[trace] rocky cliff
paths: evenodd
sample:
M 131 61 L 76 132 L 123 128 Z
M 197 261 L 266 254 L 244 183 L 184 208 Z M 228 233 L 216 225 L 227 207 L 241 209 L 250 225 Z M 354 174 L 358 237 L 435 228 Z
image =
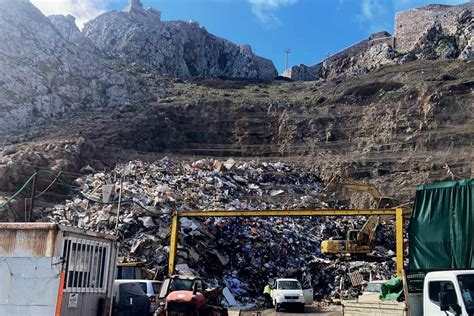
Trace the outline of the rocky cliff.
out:
M 55 116 L 71 114 L 74 110 L 122 105 L 137 96 L 139 100 L 149 99 L 148 93 L 131 93 L 141 91 L 140 85 L 135 78 L 116 71 L 101 55 L 91 42 L 77 29 L 73 17 L 55 16 L 47 18 L 35 7 L 27 1 L 7 1 L 1 0 L 0 6 L 0 70 L 0 127 L 0 133 L 43 122 Z
M 329 57 L 322 62 L 311 66 L 302 65 L 294 66 L 281 74 L 294 80 L 315 80 L 350 75 L 359 75 L 389 64 L 401 64 L 415 60 L 458 59 L 466 59 L 474 57 L 474 20 L 473 16 L 474 2 L 472 1 L 467 3 L 455 6 L 445 5 L 431 5 L 397 13 L 395 25 L 395 36 L 391 36 L 388 32 L 373 33 L 370 37 L 339 52 Z
M 160 11 L 152 9 L 144 10 L 139 0 L 131 1 L 125 12 L 109 12 L 88 23 L 83 33 L 77 28 L 74 17 L 61 15 L 46 17 L 27 0 L 0 0 L 0 75 L 0 133 L 40 124 L 54 117 L 66 115 L 71 116 L 79 110 L 118 107 L 158 98 L 156 87 L 144 85 L 136 71 L 176 77 L 225 77 L 259 79 L 273 79 L 277 73 L 271 61 L 255 56 L 248 45 L 238 46 L 228 41 L 211 35 L 196 23 L 176 22 L 160 22 Z
M 150 71 L 166 76 L 185 78 L 198 77 L 223 77 L 270 80 L 278 75 L 272 61 L 256 56 L 248 45 L 236 45 L 229 41 L 215 36 L 209 33 L 196 22 L 186 22 L 180 21 L 166 22 L 162 21 L 160 12 L 152 8 L 144 9 L 140 1 L 131 1 L 128 7 L 122 12 L 113 11 L 105 13 L 85 24 L 84 33 L 95 45 L 110 57 L 121 59 L 128 63 L 134 63 L 141 66 Z

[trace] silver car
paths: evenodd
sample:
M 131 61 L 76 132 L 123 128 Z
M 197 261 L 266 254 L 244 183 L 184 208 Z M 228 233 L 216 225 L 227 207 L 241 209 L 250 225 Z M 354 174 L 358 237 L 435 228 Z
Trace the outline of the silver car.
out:
M 122 283 L 126 282 L 135 283 L 139 285 L 149 298 L 150 302 L 150 314 L 153 314 L 158 307 L 158 298 L 163 282 L 161 281 L 149 280 L 141 279 L 132 279 L 128 280 L 118 280 Z

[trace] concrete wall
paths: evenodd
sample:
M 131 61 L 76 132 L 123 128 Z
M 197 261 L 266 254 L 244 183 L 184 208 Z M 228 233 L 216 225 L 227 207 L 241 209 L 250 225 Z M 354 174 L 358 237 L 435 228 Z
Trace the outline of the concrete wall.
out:
M 407 308 L 405 304 L 396 302 L 375 302 L 365 303 L 353 301 L 347 301 L 343 303 L 343 315 L 346 316 L 407 316 Z
M 449 34 L 454 34 L 456 30 L 455 26 L 458 15 L 462 10 L 467 9 L 474 11 L 474 2 L 472 1 L 465 4 L 455 6 L 443 5 L 430 5 L 397 13 L 395 17 L 395 49 L 399 52 L 406 53 L 413 49 L 415 45 L 426 30 L 436 21 L 440 23 L 443 29 Z
M 320 78 L 321 74 L 322 63 L 312 66 L 308 66 L 301 64 L 302 65 L 293 66 L 285 71 L 282 75 L 283 76 L 298 81 L 315 80 L 319 78 Z

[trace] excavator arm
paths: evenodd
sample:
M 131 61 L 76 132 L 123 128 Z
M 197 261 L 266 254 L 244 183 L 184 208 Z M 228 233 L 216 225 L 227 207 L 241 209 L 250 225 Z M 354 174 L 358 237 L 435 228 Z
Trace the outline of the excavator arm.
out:
M 370 216 L 362 227 L 357 233 L 355 240 L 349 237 L 345 240 L 336 241 L 336 240 L 323 241 L 321 245 L 323 253 L 348 253 L 361 254 L 370 252 L 372 250 L 372 246 L 380 220 L 380 216 Z M 381 193 L 375 186 L 366 183 L 348 182 L 339 184 L 346 189 L 369 193 L 374 199 L 376 208 L 381 208 L 390 207 L 394 201 L 391 197 L 383 196 Z
M 376 231 L 377 228 L 380 221 L 380 217 L 378 216 L 370 216 L 361 229 L 358 234 L 357 239 L 360 243 L 364 244 L 371 245 L 375 237 Z
M 366 192 L 370 194 L 375 202 L 375 207 L 378 208 L 384 208 L 388 205 L 385 205 L 393 199 L 382 195 L 378 188 L 372 185 L 364 183 L 351 182 L 347 182 L 342 184 L 343 187 L 348 189 L 351 190 L 363 192 Z

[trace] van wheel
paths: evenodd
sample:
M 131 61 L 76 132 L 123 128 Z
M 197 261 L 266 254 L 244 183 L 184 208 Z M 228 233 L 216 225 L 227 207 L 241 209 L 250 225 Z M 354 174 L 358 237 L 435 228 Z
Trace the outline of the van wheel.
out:
M 280 304 L 278 303 L 276 303 L 275 306 L 276 311 L 279 312 L 281 309 Z

